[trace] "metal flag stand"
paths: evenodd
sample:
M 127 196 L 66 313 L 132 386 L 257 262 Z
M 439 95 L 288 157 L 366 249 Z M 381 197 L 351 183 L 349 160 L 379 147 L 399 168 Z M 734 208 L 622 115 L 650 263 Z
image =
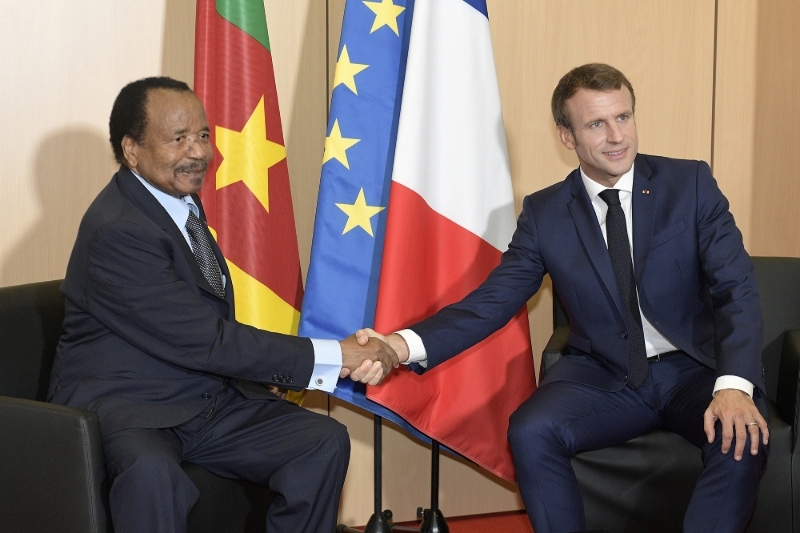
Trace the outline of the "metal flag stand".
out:
M 445 519 L 438 507 L 439 477 L 439 442 L 432 440 L 431 499 L 431 509 L 417 508 L 417 517 L 422 519 L 421 527 L 416 528 L 391 524 L 392 513 L 389 509 L 381 511 L 382 503 L 382 418 L 374 414 L 374 511 L 365 528 L 363 533 L 384 533 L 403 532 L 426 533 L 450 533 Z M 336 533 L 362 533 L 358 530 L 340 524 L 336 529 Z

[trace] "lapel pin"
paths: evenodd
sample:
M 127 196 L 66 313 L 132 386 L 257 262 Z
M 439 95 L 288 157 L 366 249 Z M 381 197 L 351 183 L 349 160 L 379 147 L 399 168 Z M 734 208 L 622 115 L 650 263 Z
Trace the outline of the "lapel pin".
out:
M 645 189 L 641 191 L 643 192 L 641 193 L 646 194 L 650 194 L 650 191 L 646 189 Z

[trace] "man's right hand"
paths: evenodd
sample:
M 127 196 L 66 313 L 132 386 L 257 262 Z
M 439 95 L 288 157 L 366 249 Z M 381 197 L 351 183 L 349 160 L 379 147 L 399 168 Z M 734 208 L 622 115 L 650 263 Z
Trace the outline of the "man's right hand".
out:
M 397 354 L 401 363 L 405 362 L 409 359 L 410 351 L 408 345 L 403 337 L 396 333 L 385 336 L 377 332 L 370 328 L 359 329 L 355 334 L 355 336 L 360 344 L 364 345 L 372 338 L 376 338 L 388 344 Z
M 359 342 L 354 334 L 340 341 L 342 352 L 342 369 L 340 373 L 341 378 L 349 376 L 354 380 L 373 385 L 377 385 L 390 373 L 391 369 L 399 366 L 399 360 L 396 352 L 388 344 L 377 338 L 368 339 L 364 342 Z

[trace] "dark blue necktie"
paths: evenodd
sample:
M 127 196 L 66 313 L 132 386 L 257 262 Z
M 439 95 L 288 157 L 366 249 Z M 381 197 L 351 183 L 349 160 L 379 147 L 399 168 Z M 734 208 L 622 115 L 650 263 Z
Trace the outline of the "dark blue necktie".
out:
M 619 190 L 613 189 L 608 189 L 599 193 L 600 198 L 609 206 L 606 217 L 606 234 L 609 253 L 624 306 L 625 320 L 628 327 L 629 359 L 629 366 L 628 383 L 633 388 L 638 388 L 647 378 L 649 371 L 634 274 L 630 245 L 628 237 L 625 215 L 619 200 Z

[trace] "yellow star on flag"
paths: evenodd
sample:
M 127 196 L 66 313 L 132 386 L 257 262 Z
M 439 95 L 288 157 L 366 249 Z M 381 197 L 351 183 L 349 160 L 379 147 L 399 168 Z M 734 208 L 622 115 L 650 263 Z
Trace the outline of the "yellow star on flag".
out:
M 379 206 L 369 206 L 366 202 L 363 188 L 361 188 L 354 204 L 336 203 L 335 205 L 348 215 L 348 219 L 342 233 L 342 236 L 357 226 L 365 230 L 370 236 L 374 237 L 370 220 L 374 216 L 386 208 Z
M 374 32 L 378 29 L 384 26 L 389 26 L 399 37 L 399 31 L 397 22 L 397 18 L 406 8 L 394 4 L 392 0 L 382 0 L 379 2 L 364 1 L 363 3 L 371 10 L 375 13 L 376 17 L 373 23 L 370 33 Z
M 354 76 L 368 67 L 370 65 L 353 63 L 350 60 L 346 45 L 344 45 L 341 53 L 336 65 L 334 81 L 334 88 L 341 84 L 343 84 L 351 90 L 354 94 L 358 95 Z
M 269 200 L 268 169 L 284 159 L 286 155 L 285 147 L 266 138 L 266 120 L 264 110 L 264 98 L 263 95 L 253 112 L 240 132 L 216 126 L 216 146 L 224 158 L 216 173 L 216 190 L 242 180 L 269 213 Z
M 323 164 L 330 160 L 335 158 L 349 170 L 349 166 L 346 151 L 361 140 L 360 139 L 350 138 L 343 138 L 338 123 L 338 119 L 336 119 L 332 128 L 330 135 L 325 138 L 325 146 L 323 158 Z

